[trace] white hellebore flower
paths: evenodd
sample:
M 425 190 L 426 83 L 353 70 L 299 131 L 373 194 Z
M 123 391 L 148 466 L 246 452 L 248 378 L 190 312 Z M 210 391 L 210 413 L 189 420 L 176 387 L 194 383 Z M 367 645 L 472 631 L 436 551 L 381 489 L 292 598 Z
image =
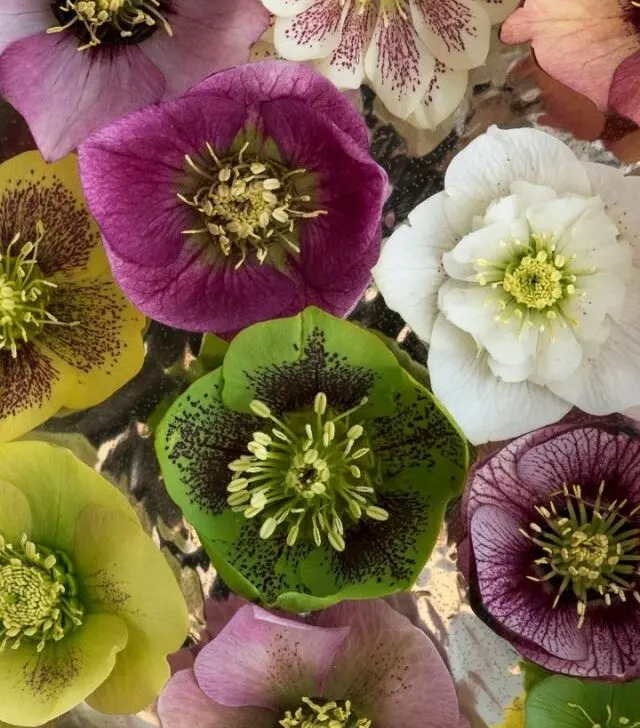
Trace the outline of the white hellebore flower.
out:
M 428 362 L 433 390 L 473 443 L 508 439 L 561 419 L 574 405 L 589 414 L 604 415 L 640 405 L 640 177 L 624 177 L 619 170 L 604 165 L 580 162 L 566 145 L 546 133 L 530 129 L 501 130 L 493 127 L 456 156 L 445 174 L 444 191 L 425 201 L 409 214 L 409 224 L 398 227 L 386 244 L 373 275 L 384 298 L 430 346 Z
M 366 80 L 391 113 L 419 128 L 433 129 L 453 113 L 466 93 L 469 70 L 483 65 L 489 49 L 491 25 L 505 19 L 519 4 L 519 0 L 261 0 L 275 16 L 274 39 L 276 51 L 283 58 L 296 61 L 313 61 L 316 68 L 342 89 L 356 89 Z

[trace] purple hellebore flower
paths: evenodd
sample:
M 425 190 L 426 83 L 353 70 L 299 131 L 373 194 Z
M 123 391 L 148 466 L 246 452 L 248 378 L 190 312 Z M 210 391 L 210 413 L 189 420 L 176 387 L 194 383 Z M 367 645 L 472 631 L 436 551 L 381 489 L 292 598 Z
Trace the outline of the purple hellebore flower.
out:
M 41 152 L 47 161 L 63 157 L 95 130 L 121 116 L 153 102 L 178 96 L 211 73 L 247 61 L 249 49 L 267 27 L 268 15 L 258 0 L 0 0 L 0 92 L 24 117 Z
M 640 677 L 640 430 L 629 419 L 617 417 L 568 422 L 544 428 L 517 439 L 477 464 L 471 472 L 462 506 L 468 534 L 460 546 L 460 563 L 469 580 L 473 609 L 499 634 L 513 644 L 524 657 L 552 671 L 581 677 L 626 680 Z
M 230 620 L 198 654 L 193 667 L 175 673 L 158 699 L 158 713 L 164 728 L 294 728 L 302 725 L 353 728 L 468 728 L 468 723 L 461 714 L 452 678 L 432 641 L 408 620 L 381 600 L 346 602 L 323 612 L 316 612 L 306 621 L 283 618 L 251 604 L 240 607 Z
M 352 310 L 369 282 L 371 268 L 378 258 L 381 238 L 380 216 L 387 189 L 386 173 L 369 156 L 367 130 L 361 116 L 329 81 L 308 67 L 276 60 L 245 65 L 211 76 L 180 99 L 139 111 L 95 133 L 80 149 L 81 176 L 88 202 L 103 232 L 114 275 L 129 298 L 153 319 L 187 330 L 231 333 L 262 320 L 294 315 L 312 304 L 340 316 Z

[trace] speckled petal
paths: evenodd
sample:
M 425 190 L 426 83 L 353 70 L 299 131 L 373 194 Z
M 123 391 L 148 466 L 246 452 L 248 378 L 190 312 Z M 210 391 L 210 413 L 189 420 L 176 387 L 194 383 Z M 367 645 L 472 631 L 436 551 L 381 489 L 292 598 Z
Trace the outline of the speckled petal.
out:
M 341 3 L 334 0 L 317 0 L 301 13 L 291 17 L 276 17 L 274 24 L 274 42 L 277 53 L 284 58 L 295 61 L 306 61 L 330 56 L 336 49 L 340 43 L 342 27 L 348 7 L 348 3 Z

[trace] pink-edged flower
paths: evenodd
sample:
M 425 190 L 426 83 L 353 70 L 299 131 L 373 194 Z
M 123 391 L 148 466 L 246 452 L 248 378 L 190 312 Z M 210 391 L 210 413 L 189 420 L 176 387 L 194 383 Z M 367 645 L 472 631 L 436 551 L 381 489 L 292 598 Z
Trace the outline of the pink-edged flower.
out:
M 369 282 L 371 267 L 378 258 L 381 236 L 380 215 L 387 188 L 386 174 L 369 156 L 367 131 L 361 116 L 332 84 L 310 68 L 278 60 L 246 65 L 214 75 L 180 99 L 134 113 L 95 134 L 80 149 L 82 183 L 91 208 L 101 228 L 116 279 L 133 302 L 155 320 L 192 331 L 234 332 L 260 320 L 294 315 L 310 304 L 341 316 L 353 308 Z
M 610 107 L 637 123 L 640 123 L 640 7 L 635 0 L 526 0 L 522 8 L 518 9 L 503 25 L 501 39 L 507 43 L 531 42 L 538 62 L 544 70 L 570 88 L 588 97 L 604 112 Z
M 341 88 L 357 88 L 364 82 L 368 83 L 391 113 L 419 128 L 433 129 L 450 116 L 462 100 L 467 89 L 468 71 L 484 64 L 489 49 L 491 24 L 501 22 L 518 5 L 518 0 L 261 0 L 275 16 L 274 39 L 277 52 L 284 58 L 299 61 L 313 61 L 315 67 Z
M 461 566 L 469 577 L 472 605 L 484 620 L 527 658 L 552 671 L 576 676 L 603 679 L 640 678 L 640 430 L 629 419 L 618 417 L 589 420 L 583 418 L 544 428 L 519 438 L 478 463 L 471 472 L 462 507 L 468 533 L 461 546 Z
M 463 728 L 468 725 L 461 715 L 453 682 L 441 657 L 428 636 L 382 600 L 345 603 L 314 615 L 306 621 L 286 619 L 249 604 L 240 608 L 221 631 L 198 654 L 193 667 L 175 673 L 159 698 L 158 712 L 164 728 L 249 728 L 271 728 L 325 725 L 335 728 Z
M 177 96 L 213 72 L 248 60 L 250 45 L 262 34 L 269 18 L 257 0 L 0 0 L 0 92 L 25 118 L 43 156 L 49 160 L 64 156 L 96 129 L 127 113 L 159 100 Z

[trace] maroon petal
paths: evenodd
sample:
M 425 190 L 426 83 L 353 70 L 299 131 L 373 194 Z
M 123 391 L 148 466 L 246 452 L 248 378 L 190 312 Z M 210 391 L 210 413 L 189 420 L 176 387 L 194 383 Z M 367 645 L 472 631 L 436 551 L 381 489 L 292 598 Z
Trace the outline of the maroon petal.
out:
M 640 50 L 620 64 L 615 72 L 609 94 L 609 104 L 622 114 L 640 125 Z

